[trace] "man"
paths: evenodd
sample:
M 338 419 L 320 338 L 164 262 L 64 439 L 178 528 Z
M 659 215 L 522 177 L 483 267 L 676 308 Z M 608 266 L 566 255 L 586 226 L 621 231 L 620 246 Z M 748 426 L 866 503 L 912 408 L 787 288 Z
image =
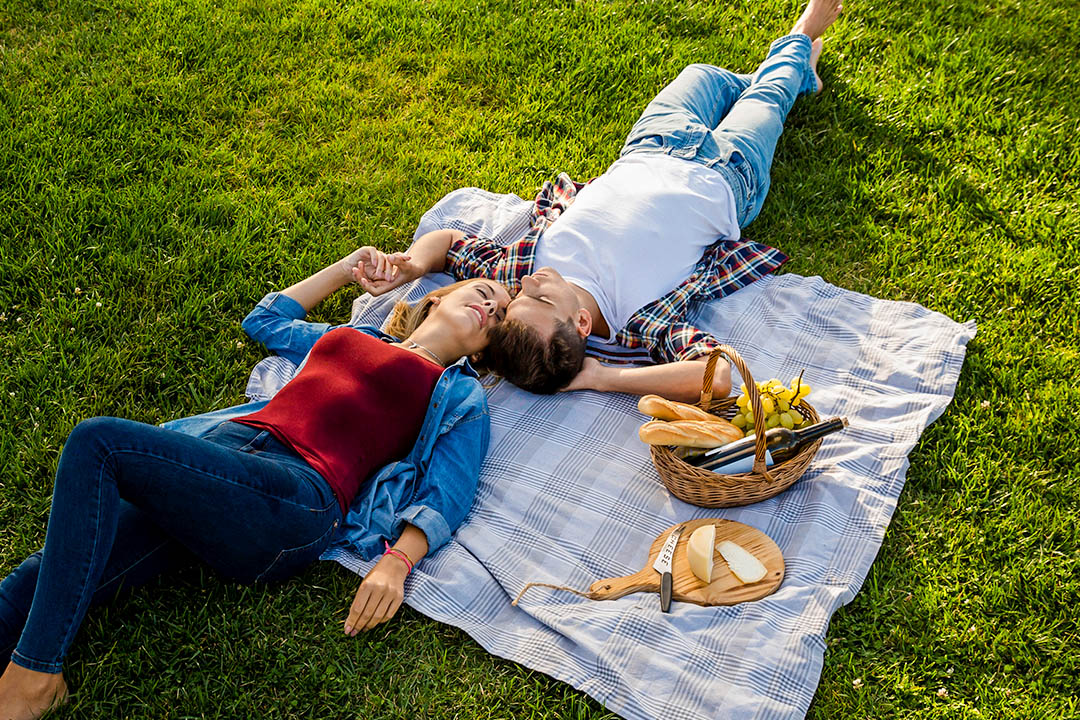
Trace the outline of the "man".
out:
M 548 210 L 525 236 L 505 247 L 449 229 L 421 236 L 406 253 L 384 254 L 370 247 L 351 273 L 368 293 L 378 295 L 429 272 L 446 271 L 459 278 L 484 276 L 506 284 L 517 295 L 508 308 L 505 321 L 493 332 L 487 360 L 495 370 L 519 386 L 535 392 L 590 388 L 695 400 L 701 387 L 704 358 L 718 341 L 687 323 L 691 303 L 722 297 L 775 270 L 788 258 L 774 248 L 739 240 L 740 230 L 756 217 L 767 193 L 773 153 L 787 114 L 799 94 L 818 92 L 823 87 L 815 69 L 822 47 L 820 36 L 842 11 L 840 0 L 811 0 L 789 35 L 775 41 L 754 76 L 740 75 L 709 65 L 690 65 L 650 103 L 630 133 L 618 159 L 606 173 L 582 188 L 564 177 L 541 193 L 537 204 Z M 591 334 L 606 342 L 647 348 L 659 366 L 614 368 L 584 357 L 585 340 Z M 730 392 L 730 367 L 721 362 L 713 382 L 716 394 Z

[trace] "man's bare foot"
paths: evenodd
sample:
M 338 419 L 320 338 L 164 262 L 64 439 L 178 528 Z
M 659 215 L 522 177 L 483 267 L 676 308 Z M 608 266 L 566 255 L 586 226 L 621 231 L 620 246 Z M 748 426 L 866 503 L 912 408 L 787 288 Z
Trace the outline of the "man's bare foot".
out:
M 813 71 L 816 85 L 816 92 L 820 92 L 823 88 L 823 83 L 817 72 L 817 66 L 823 47 L 823 40 L 820 38 L 813 40 L 810 55 L 810 64 Z
M 62 674 L 51 674 L 32 671 L 10 662 L 0 678 L 0 720 L 36 720 L 67 701 L 68 690 Z
M 794 25 L 790 34 L 804 34 L 815 40 L 821 36 L 824 32 L 837 18 L 842 9 L 842 0 L 810 0 L 802 15 Z

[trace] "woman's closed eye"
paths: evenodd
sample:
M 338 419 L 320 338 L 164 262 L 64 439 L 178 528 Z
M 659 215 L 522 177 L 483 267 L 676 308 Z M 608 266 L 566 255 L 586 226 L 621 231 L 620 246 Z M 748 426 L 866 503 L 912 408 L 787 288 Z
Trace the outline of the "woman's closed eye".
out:
M 477 283 L 477 289 L 480 295 L 486 300 L 490 299 L 494 296 L 494 292 L 487 286 L 483 283 Z M 505 317 L 505 308 L 496 307 L 496 310 L 494 316 L 497 322 L 501 322 Z

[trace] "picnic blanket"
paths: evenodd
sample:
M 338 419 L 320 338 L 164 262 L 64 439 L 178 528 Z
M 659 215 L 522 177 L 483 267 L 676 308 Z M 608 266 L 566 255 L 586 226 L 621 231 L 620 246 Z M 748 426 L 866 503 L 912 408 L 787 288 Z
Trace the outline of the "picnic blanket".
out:
M 820 677 L 829 617 L 857 594 L 878 551 L 904 483 L 909 454 L 924 428 L 941 414 L 951 400 L 974 323 L 960 324 L 913 303 L 885 301 L 835 287 L 817 277 L 771 276 L 698 309 L 696 323 L 737 348 L 759 379 L 792 377 L 803 369 L 814 391 L 810 399 L 823 417 L 846 416 L 851 427 L 826 439 L 807 474 L 791 488 L 770 500 L 737 509 L 702 509 L 674 499 L 663 486 L 636 431 L 643 421 L 633 396 L 582 392 L 537 397 L 501 381 L 488 390 L 493 432 L 473 509 L 451 543 L 419 564 L 406 582 L 406 603 L 428 617 L 462 628 L 488 651 L 569 683 L 626 718 L 799 718 L 805 715 Z M 719 516 L 748 524 L 768 534 L 783 551 L 787 572 L 778 592 L 762 600 L 723 608 L 676 603 L 663 615 L 656 594 L 638 593 L 613 601 L 590 601 L 559 590 L 532 587 L 515 607 L 510 603 L 530 580 L 583 589 L 598 579 L 629 574 L 644 566 L 650 541 L 673 522 Z M 423 218 L 418 235 L 436 225 L 498 234 L 518 232 L 528 202 L 472 190 L 445 199 Z M 253 373 L 248 392 L 264 398 L 289 377 L 288 363 L 272 357 Z M 389 310 L 389 299 L 362 297 L 356 302 L 353 322 L 376 322 Z M 338 549 L 323 555 L 362 575 L 375 563 Z M 443 279 L 429 278 L 407 292 L 415 298 Z M 466 228 L 468 213 L 483 217 Z

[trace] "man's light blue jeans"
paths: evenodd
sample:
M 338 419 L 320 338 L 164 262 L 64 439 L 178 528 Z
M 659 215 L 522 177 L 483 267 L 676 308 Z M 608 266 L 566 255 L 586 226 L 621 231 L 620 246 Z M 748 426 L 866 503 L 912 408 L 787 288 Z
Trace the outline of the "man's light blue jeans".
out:
M 810 63 L 811 41 L 807 35 L 793 34 L 774 41 L 766 58 L 753 75 L 740 75 L 718 67 L 698 64 L 689 66 L 650 103 L 632 129 L 620 155 L 636 152 L 662 152 L 713 167 L 725 177 L 734 192 L 739 227 L 744 227 L 757 217 L 769 189 L 771 161 L 787 115 L 798 96 L 816 90 L 816 82 Z

